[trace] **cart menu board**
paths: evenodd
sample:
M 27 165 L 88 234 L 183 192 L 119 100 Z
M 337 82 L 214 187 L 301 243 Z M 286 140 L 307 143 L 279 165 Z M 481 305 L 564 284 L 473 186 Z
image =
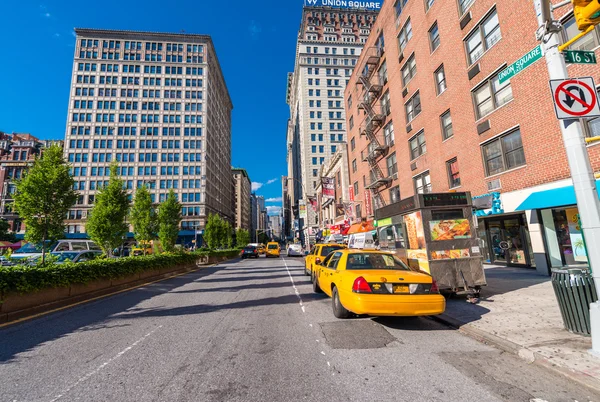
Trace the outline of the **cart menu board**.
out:
M 425 271 L 429 273 L 429 264 L 427 256 L 425 237 L 421 212 L 417 211 L 404 216 L 404 221 L 406 228 L 407 245 L 406 250 L 407 255 L 406 255 L 409 265 Z
M 471 234 L 469 220 L 465 219 L 450 219 L 446 220 L 434 220 L 429 222 L 431 239 L 434 241 L 439 241 L 459 239 L 468 239 L 472 237 Z

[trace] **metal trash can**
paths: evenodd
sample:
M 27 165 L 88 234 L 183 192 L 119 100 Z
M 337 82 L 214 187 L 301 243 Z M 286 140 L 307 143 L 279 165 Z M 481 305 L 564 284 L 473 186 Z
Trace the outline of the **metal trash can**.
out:
M 552 269 L 552 275 L 551 280 L 559 306 L 565 328 L 571 332 L 586 336 L 591 335 L 589 305 L 598 300 L 593 278 L 589 269 L 572 268 L 570 269 Z

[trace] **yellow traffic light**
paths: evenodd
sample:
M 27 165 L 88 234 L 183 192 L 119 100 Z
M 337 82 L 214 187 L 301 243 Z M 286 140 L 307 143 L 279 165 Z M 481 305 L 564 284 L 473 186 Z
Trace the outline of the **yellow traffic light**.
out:
M 600 0 L 572 0 L 574 13 L 577 25 L 580 31 L 584 31 L 590 27 L 590 26 L 594 26 L 600 23 Z

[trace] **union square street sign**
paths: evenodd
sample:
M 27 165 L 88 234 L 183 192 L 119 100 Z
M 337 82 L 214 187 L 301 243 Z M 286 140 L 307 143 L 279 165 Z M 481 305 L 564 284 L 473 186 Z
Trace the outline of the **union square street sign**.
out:
M 515 62 L 499 73 L 499 83 L 502 84 L 531 65 L 538 60 L 543 56 L 541 45 L 538 45 Z

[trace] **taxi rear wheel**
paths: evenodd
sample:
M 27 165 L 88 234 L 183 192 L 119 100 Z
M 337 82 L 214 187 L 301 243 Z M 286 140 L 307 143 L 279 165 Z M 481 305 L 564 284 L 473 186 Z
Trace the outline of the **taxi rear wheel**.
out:
M 312 280 L 313 290 L 315 293 L 323 293 L 323 292 L 318 283 L 318 279 L 314 276 L 314 272 L 311 276 L 312 276 Z
M 344 308 L 340 301 L 339 294 L 337 289 L 338 288 L 334 286 L 332 290 L 332 302 L 333 312 L 335 317 L 338 318 L 344 319 L 350 317 L 351 313 L 351 312 Z

